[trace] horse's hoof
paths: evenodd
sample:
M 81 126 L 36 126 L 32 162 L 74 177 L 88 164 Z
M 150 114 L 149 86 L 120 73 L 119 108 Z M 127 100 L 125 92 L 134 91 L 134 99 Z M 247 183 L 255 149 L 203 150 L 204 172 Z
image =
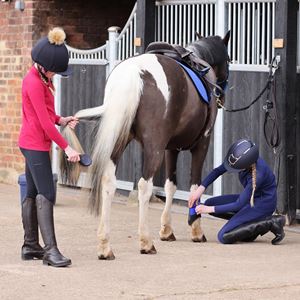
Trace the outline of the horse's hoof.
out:
M 157 252 L 153 244 L 150 250 L 146 250 L 144 249 L 140 250 L 140 253 L 143 254 L 156 254 Z
M 202 237 L 200 238 L 192 238 L 193 243 L 194 242 L 198 242 L 198 243 L 202 242 L 204 242 L 202 243 L 207 242 L 207 240 L 205 236 L 206 235 L 202 235 Z
M 163 241 L 170 241 L 168 242 L 176 241 L 176 238 L 174 234 L 173 233 L 171 234 L 167 237 L 162 237 L 160 238 L 162 242 Z
M 115 257 L 112 251 L 111 250 L 107 256 L 106 256 L 102 254 L 100 255 L 98 255 L 98 259 L 101 260 L 114 260 L 115 258 Z

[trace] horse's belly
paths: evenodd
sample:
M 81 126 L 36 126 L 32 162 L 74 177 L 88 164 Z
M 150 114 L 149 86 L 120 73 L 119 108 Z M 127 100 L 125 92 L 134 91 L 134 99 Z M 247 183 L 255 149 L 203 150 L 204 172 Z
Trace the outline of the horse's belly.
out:
M 186 125 L 184 129 L 180 131 L 176 132 L 170 140 L 167 146 L 167 149 L 188 149 L 193 146 L 196 141 L 201 137 L 205 123 L 200 121 L 198 123 L 196 119 L 195 121 L 190 123 L 191 124 Z

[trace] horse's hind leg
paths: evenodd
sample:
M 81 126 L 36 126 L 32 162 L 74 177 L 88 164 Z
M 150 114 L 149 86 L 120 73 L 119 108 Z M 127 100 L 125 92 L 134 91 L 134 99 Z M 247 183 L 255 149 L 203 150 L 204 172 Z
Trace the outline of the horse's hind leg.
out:
M 141 254 L 155 254 L 156 250 L 150 235 L 149 228 L 148 219 L 149 201 L 152 194 L 153 186 L 153 177 L 148 180 L 141 178 L 138 183 L 138 187 L 139 209 L 139 230 L 140 246 L 140 250 Z
M 143 177 L 139 180 L 138 187 L 139 209 L 139 230 L 140 246 L 140 250 L 141 254 L 155 254 L 156 250 L 150 235 L 149 228 L 148 219 L 149 205 L 149 201 L 153 191 L 153 177 L 155 173 L 158 169 L 161 164 L 163 159 L 163 155 L 164 151 L 160 150 L 151 149 L 151 145 L 144 145 L 144 154 Z
M 167 180 L 166 180 L 164 188 L 166 196 L 166 200 L 165 205 L 163 212 L 161 216 L 161 228 L 159 233 L 161 241 L 175 241 L 176 239 L 171 226 L 171 207 L 174 195 L 176 191 L 176 164 L 179 151 L 175 150 L 166 150 L 165 153 L 166 175 Z
M 112 251 L 110 244 L 110 226 L 111 204 L 115 193 L 116 187 L 116 178 L 115 173 L 116 167 L 114 163 L 110 160 L 107 165 L 103 174 L 102 181 L 101 180 L 102 188 L 102 199 L 101 216 L 100 223 L 98 229 L 98 237 L 99 241 L 97 254 L 99 259 L 113 260 L 115 257 Z

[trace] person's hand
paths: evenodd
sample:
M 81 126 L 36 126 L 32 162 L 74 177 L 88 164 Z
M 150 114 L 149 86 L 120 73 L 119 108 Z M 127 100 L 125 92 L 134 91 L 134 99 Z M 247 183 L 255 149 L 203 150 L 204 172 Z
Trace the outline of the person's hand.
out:
M 190 208 L 193 207 L 194 204 L 196 200 L 200 199 L 205 190 L 205 187 L 201 185 L 196 189 L 198 190 L 196 190 L 190 194 L 188 202 L 188 205 Z
M 68 126 L 72 129 L 74 129 L 78 123 L 79 121 L 80 120 L 76 117 L 72 116 L 67 116 L 69 117 L 61 117 L 59 120 L 59 124 L 63 126 L 69 125 Z
M 79 153 L 69 146 L 67 146 L 65 150 L 64 149 L 66 156 L 67 154 L 68 160 L 68 161 L 72 162 L 76 162 L 80 161 Z
M 215 209 L 214 210 L 214 206 L 208 206 L 201 204 L 197 206 L 196 206 L 195 210 L 197 214 L 210 213 L 214 213 Z

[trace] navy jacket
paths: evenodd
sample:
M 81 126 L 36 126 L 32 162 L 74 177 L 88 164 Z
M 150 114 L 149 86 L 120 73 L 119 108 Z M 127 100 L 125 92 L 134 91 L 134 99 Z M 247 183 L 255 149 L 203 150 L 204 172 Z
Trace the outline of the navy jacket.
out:
M 263 159 L 259 158 L 256 163 L 256 187 L 254 197 L 254 207 L 261 210 L 267 210 L 265 211 L 275 210 L 276 206 L 277 198 L 277 192 L 275 176 L 269 167 Z M 243 192 L 239 195 L 238 199 L 234 202 L 222 205 L 215 206 L 215 213 L 236 212 L 243 208 L 245 206 L 250 204 L 250 200 L 252 192 L 252 175 L 251 170 L 245 170 L 238 173 L 240 181 L 244 188 Z M 203 180 L 201 184 L 206 188 L 215 180 L 221 175 L 227 172 L 223 164 L 216 168 Z

